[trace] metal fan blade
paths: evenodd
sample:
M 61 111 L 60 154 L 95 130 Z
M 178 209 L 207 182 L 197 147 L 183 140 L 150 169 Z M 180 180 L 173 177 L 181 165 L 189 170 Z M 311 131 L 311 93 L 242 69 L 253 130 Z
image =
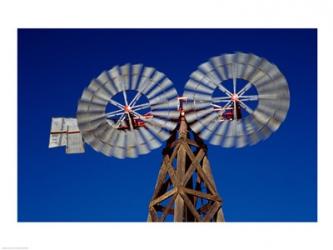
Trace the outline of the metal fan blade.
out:
M 107 122 L 105 121 L 102 122 L 91 132 L 95 134 L 94 135 L 100 136 L 104 134 L 105 132 L 109 127 Z M 102 139 L 101 141 L 103 141 Z
M 196 112 L 190 113 L 186 115 L 186 120 L 190 123 L 191 123 L 196 120 L 198 120 L 199 122 L 200 118 L 201 118 L 211 113 L 213 113 L 213 109 L 211 108 L 203 110 L 201 110 Z
M 159 148 L 161 145 L 161 143 L 156 140 L 153 136 L 147 129 L 139 128 L 139 130 L 142 135 L 144 139 L 147 143 L 148 144 L 150 149 L 152 150 L 153 149 Z
M 245 136 L 237 136 L 235 139 L 235 147 L 238 148 L 242 148 L 248 145 L 247 141 L 247 137 Z
M 218 122 L 212 122 L 214 123 L 210 123 L 205 129 L 201 131 L 200 136 L 203 140 L 209 140 L 209 139 L 213 133 L 216 129 L 219 124 Z
M 92 97 L 95 103 L 96 102 L 100 102 L 98 101 L 106 103 L 108 102 L 110 98 L 108 93 L 104 90 L 103 89 L 99 89 L 94 92 L 93 93 L 93 97 Z M 88 89 L 91 93 L 93 91 L 89 89 L 89 86 Z M 87 94 L 88 94 L 88 92 L 84 93 Z
M 273 115 L 277 110 L 283 111 L 281 110 L 287 110 L 289 106 L 289 104 L 287 100 L 279 99 L 273 100 L 269 100 L 265 99 L 267 100 L 262 100 L 260 103 L 260 110 L 264 112 L 269 115 Z
M 90 141 L 90 144 L 94 149 L 95 150 L 99 152 L 101 151 L 104 145 L 101 141 L 95 138 L 91 143 Z
M 235 57 L 234 59 L 236 63 L 241 64 L 245 64 L 245 66 L 248 62 L 250 57 L 250 54 L 245 53 L 241 52 L 237 52 L 235 53 Z
M 230 121 L 228 120 L 222 120 L 224 121 L 220 121 L 218 125 L 218 129 L 216 130 L 216 134 L 219 135 L 223 136 L 225 135 L 227 130 L 228 130 L 228 125 L 229 127 Z
M 103 100 L 108 101 L 110 100 L 111 96 L 111 94 L 106 92 L 104 89 L 98 89 L 98 90 L 94 92 L 94 98 L 97 97 Z
M 151 99 L 149 99 L 149 103 L 152 105 L 158 104 L 164 102 L 165 102 L 172 98 L 176 98 L 177 94 L 177 91 L 173 88 L 169 90 L 160 95 L 157 96 Z M 151 97 L 146 96 L 149 98 Z
M 141 134 L 138 130 L 134 130 L 135 136 L 137 140 L 137 149 L 140 155 L 141 154 L 146 154 L 150 152 L 150 150 L 147 145 L 147 144 L 144 140 Z
M 193 97 L 194 102 L 195 101 L 199 101 L 201 102 L 203 101 L 208 102 L 206 101 L 211 102 L 212 100 L 212 96 L 210 95 L 208 95 L 196 93 Z
M 259 136 L 257 132 L 254 132 L 248 135 L 250 145 L 253 145 L 257 143 L 262 139 L 260 138 L 259 137 Z
M 215 119 L 216 119 L 216 113 L 212 112 L 214 113 L 211 113 L 203 119 L 202 120 L 198 120 L 191 125 L 192 130 L 196 132 L 199 132 L 203 130 L 209 123 L 210 122 Z
M 158 71 L 155 71 L 153 75 L 149 78 L 145 78 L 147 79 L 141 83 L 139 92 L 140 91 L 147 96 L 148 99 L 153 97 L 158 92 L 160 92 L 161 88 L 157 88 L 164 82 L 167 82 L 163 84 L 170 84 L 170 86 L 172 85 L 171 81 L 167 78 L 166 78 L 164 74 Z M 150 90 L 151 91 L 154 93 L 149 93 Z M 147 95 L 148 92 L 149 94 Z
M 188 101 L 190 101 L 194 100 L 194 97 L 196 93 L 197 92 L 189 91 L 185 89 L 184 94 L 183 92 L 183 96 L 187 98 Z
M 255 73 L 256 75 L 256 72 L 262 60 L 262 59 L 257 56 L 252 54 L 247 54 L 249 55 L 248 60 L 246 64 L 246 69 L 244 73 L 244 79 L 250 80 Z
M 191 126 L 191 128 L 194 132 L 199 133 L 204 127 L 204 125 L 199 121 L 194 122 Z
M 135 135 L 134 130 L 128 130 L 130 131 L 126 131 L 126 145 L 132 147 L 136 145 L 137 143 Z
M 82 97 L 81 95 L 81 100 L 87 101 L 90 102 L 94 102 L 94 103 L 106 105 L 109 99 L 99 95 L 95 95 L 97 94 L 91 90 L 90 91 L 87 87 L 83 92 Z
M 114 145 L 118 147 L 125 148 L 126 144 L 126 132 L 122 131 L 119 131 L 119 134 L 115 144 Z
M 136 147 L 127 147 L 126 152 L 126 157 L 133 158 L 137 158 L 138 156 L 138 155 L 136 151 Z
M 167 108 L 171 109 L 179 107 L 178 106 L 178 100 L 172 100 L 168 102 L 167 102 L 154 105 L 151 106 L 152 111 L 154 108 L 155 110 L 158 109 L 162 109 Z
M 235 137 L 233 136 L 229 137 L 231 136 L 226 136 L 228 137 L 224 137 L 222 142 L 222 146 L 228 148 L 230 148 L 234 146 L 235 142 Z
M 213 67 L 217 73 L 217 74 L 219 77 L 219 82 L 223 81 L 228 79 L 227 74 L 224 69 L 221 59 L 221 56 L 216 56 L 218 57 L 214 57 L 210 59 L 210 61 L 213 66 Z
M 113 156 L 120 159 L 124 159 L 126 155 L 125 149 L 120 147 L 113 147 L 112 153 L 112 157 Z
M 78 112 L 77 115 L 78 123 L 84 123 L 93 121 L 101 119 L 105 119 L 105 117 L 104 112 L 100 111 L 101 112 L 92 112 L 84 111 L 82 112 Z
M 245 131 L 244 126 L 244 124 L 242 120 L 237 120 L 237 130 L 235 140 L 235 145 L 238 149 L 239 148 L 243 147 L 247 145 L 247 140 Z
M 84 131 L 93 130 L 95 129 L 103 123 L 105 119 L 103 118 L 101 118 L 91 121 L 80 122 L 78 118 L 78 123 L 80 130 L 80 131 Z
M 262 140 L 264 140 L 268 138 L 272 133 L 272 131 L 266 126 L 265 126 L 259 131 L 258 131 Z
M 109 72 L 108 72 L 111 78 L 115 88 L 118 91 L 116 92 L 121 92 L 123 89 L 122 82 L 122 78 L 120 72 L 120 70 L 118 66 L 113 67 Z
M 287 88 L 283 82 L 279 81 L 274 81 L 270 80 L 269 82 L 268 80 L 265 82 L 261 82 L 260 84 L 256 84 L 256 87 L 259 93 L 261 94 L 265 94 L 276 93 L 276 94 L 281 93 L 289 93 L 289 90 L 288 92 Z
M 216 83 L 221 82 L 221 79 L 219 75 L 210 62 L 207 62 L 200 65 L 199 65 L 198 69 L 199 69 L 205 73 L 210 80 L 211 81 L 207 81 L 205 80 L 201 82 L 205 84 L 207 84 L 206 85 L 212 89 L 213 89 L 216 87 Z M 205 77 L 204 79 L 206 79 Z
M 83 101 L 85 100 L 80 100 L 79 102 L 77 111 L 79 112 L 86 111 L 91 111 L 104 112 L 105 109 L 105 105 L 100 104 L 91 102 Z
M 272 64 L 265 59 L 262 59 L 262 60 L 259 66 L 257 67 L 261 70 L 270 76 L 272 76 L 276 74 L 277 72 L 279 75 L 279 71 L 276 66 Z
M 158 83 L 158 88 L 153 88 L 155 89 L 150 88 L 147 90 L 152 90 L 148 93 L 150 94 L 146 94 L 149 92 L 147 91 L 142 92 L 149 98 L 147 99 L 150 99 L 155 96 L 159 93 L 172 86 L 172 82 L 167 78 L 165 78 L 159 85 Z
M 209 125 L 211 121 L 212 122 L 214 120 L 216 120 L 218 115 L 214 112 L 211 112 L 211 113 L 199 121 L 205 126 L 205 127 Z
M 267 124 L 268 120 L 270 119 L 270 115 L 266 114 L 262 109 L 258 109 L 258 107 L 252 114 L 254 118 L 262 124 Z
M 219 123 L 218 128 L 215 133 L 212 137 L 210 141 L 211 144 L 216 145 L 221 145 L 221 142 L 224 136 L 226 131 L 227 131 L 229 125 L 229 121 L 223 121 Z
M 248 116 L 244 119 L 242 119 L 244 123 L 244 132 L 247 136 L 248 135 L 256 131 L 256 129 L 254 125 L 252 123 L 253 117 L 249 116 Z
M 264 72 L 259 69 L 255 69 L 252 73 L 246 80 L 247 80 L 253 85 L 257 87 L 258 86 L 260 86 L 260 84 L 270 81 L 269 75 L 268 77 Z
M 186 84 L 185 87 L 187 89 L 193 90 L 201 92 L 208 94 L 212 94 L 214 90 L 215 89 L 210 88 L 205 85 L 199 83 L 195 81 L 190 79 Z
M 266 103 L 262 102 L 259 102 L 256 109 L 257 111 L 261 112 L 270 117 L 273 116 L 275 111 L 277 110 L 273 108 L 274 107 L 276 107 L 276 103 L 272 108 L 272 106 L 270 105 L 263 105 Z M 268 103 L 267 101 L 266 104 Z
M 148 128 L 150 132 L 151 132 L 161 140 L 167 140 L 170 136 L 170 134 L 165 131 L 161 128 L 158 128 L 149 124 L 149 123 L 146 124 L 147 130 Z
M 170 121 L 166 121 L 155 117 L 153 118 L 151 118 L 143 121 L 145 121 L 145 123 L 148 123 L 158 127 L 167 129 L 171 131 L 172 130 L 176 127 L 176 123 L 169 120 Z
M 156 70 L 154 68 L 150 67 L 144 67 L 144 69 L 142 73 L 142 75 L 148 78 L 150 78 L 152 75 Z
M 231 120 L 230 122 L 229 120 L 229 125 L 222 142 L 222 146 L 227 148 L 232 147 L 235 145 L 235 141 L 237 134 L 237 120 Z
M 123 89 L 128 90 L 130 86 L 129 83 L 130 80 L 129 77 L 131 65 L 130 64 L 126 64 L 120 67 L 120 73 L 121 73 Z
M 205 74 L 200 71 L 196 70 L 198 71 L 194 71 L 190 76 L 190 78 L 194 80 L 194 81 L 201 82 L 203 78 L 204 79 L 206 77 Z
M 109 144 L 104 144 L 101 150 L 102 153 L 107 156 L 112 156 L 112 146 L 108 145 Z
M 106 76 L 110 79 L 109 80 L 107 84 L 108 85 L 107 88 L 112 89 L 113 89 L 112 93 L 118 93 L 122 91 L 121 86 L 119 83 L 120 79 L 119 71 L 117 67 L 116 69 L 115 67 L 106 72 Z
M 277 120 L 281 121 L 281 122 L 285 120 L 287 114 L 287 110 L 283 111 L 276 111 L 274 116 Z
M 106 144 L 112 145 L 112 143 L 111 142 L 113 137 L 116 136 L 116 129 L 113 128 L 106 122 L 104 126 L 107 128 L 100 132 L 99 138 L 102 140 L 100 141 L 102 141 Z
M 83 138 L 84 136 L 84 142 L 89 144 L 91 142 L 96 139 L 96 138 L 92 132 L 90 131 L 84 130 L 80 130 L 80 131 L 82 135 Z
M 136 138 L 134 132 L 135 131 L 127 131 L 126 134 L 126 157 L 135 158 L 138 156 L 138 155 L 136 151 L 136 145 L 137 143 Z
M 179 118 L 179 111 L 165 110 L 161 110 L 163 111 L 152 111 L 153 116 L 159 117 L 165 119 L 175 119 Z
M 281 123 L 280 121 L 274 118 L 271 118 L 267 124 L 267 127 L 273 132 L 275 131 L 280 127 Z
M 117 90 L 113 84 L 107 71 L 103 71 L 97 78 L 98 81 L 102 83 L 109 93 L 111 93 L 111 95 L 115 95 L 117 92 Z
M 144 92 L 146 93 L 152 86 L 155 82 L 152 81 L 152 76 L 155 71 L 155 69 L 150 67 L 145 67 L 143 70 L 139 84 L 137 88 L 138 91 L 144 93 Z
M 204 109 L 209 108 L 211 107 L 211 103 L 209 102 L 198 102 L 192 103 L 194 102 L 189 102 L 184 104 L 183 103 L 183 107 L 186 112 L 191 111 Z M 185 116 L 187 116 L 187 113 L 185 113 Z
M 151 77 L 152 82 L 157 83 L 162 82 L 162 80 L 166 78 L 165 74 L 161 73 L 163 72 L 155 71 L 154 75 Z
M 112 143 L 112 138 L 115 136 L 116 132 L 117 129 L 111 128 L 113 127 L 108 126 L 108 129 L 107 129 L 102 133 L 100 137 L 103 142 L 107 144 L 112 144 L 111 141 Z
M 136 65 L 132 65 L 132 70 L 131 68 L 132 75 L 131 84 L 131 88 L 129 89 L 135 90 L 137 89 L 138 81 L 141 71 L 143 67 L 143 65 L 141 64 L 134 64 Z
M 115 94 L 116 92 L 116 90 L 112 87 L 114 86 L 110 86 L 110 82 L 107 82 L 103 84 L 100 80 L 96 79 L 93 79 L 88 87 L 88 89 L 89 89 L 94 92 L 94 95 L 99 96 L 102 98 L 107 100 L 111 98 L 111 96 Z
M 213 135 L 210 141 L 211 144 L 214 145 L 221 145 L 221 142 L 223 138 L 223 136 L 215 134 L 216 135 Z

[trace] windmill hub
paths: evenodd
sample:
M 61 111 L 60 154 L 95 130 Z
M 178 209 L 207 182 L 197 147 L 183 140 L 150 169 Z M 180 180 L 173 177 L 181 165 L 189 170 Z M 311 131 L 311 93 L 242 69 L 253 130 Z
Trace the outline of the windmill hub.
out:
M 233 94 L 232 96 L 231 94 L 231 100 L 234 102 L 238 102 L 239 100 L 239 96 L 237 94 Z
M 129 105 L 125 105 L 124 107 L 124 111 L 127 113 L 131 112 L 131 107 Z

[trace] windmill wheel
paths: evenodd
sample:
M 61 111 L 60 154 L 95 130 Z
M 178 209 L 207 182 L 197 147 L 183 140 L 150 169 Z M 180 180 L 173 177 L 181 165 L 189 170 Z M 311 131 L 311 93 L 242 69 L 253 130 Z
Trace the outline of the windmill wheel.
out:
M 177 93 L 171 81 L 162 73 L 150 67 L 145 67 L 140 64 L 133 65 L 127 64 L 122 66 L 115 66 L 111 70 L 102 72 L 97 78 L 92 80 L 89 86 L 84 90 L 78 105 L 77 114 L 78 126 L 86 143 L 92 146 L 95 150 L 103 153 L 108 156 L 113 156 L 118 158 L 135 157 L 140 154 L 145 154 L 161 146 L 161 142 L 169 138 L 170 132 L 175 129 L 179 115 L 177 108 L 178 103 L 176 97 Z
M 188 98 L 188 102 L 185 106 L 186 115 L 186 119 L 193 131 L 197 132 L 202 139 L 209 140 L 211 144 L 226 147 L 242 147 L 255 144 L 269 137 L 272 133 L 278 129 L 285 118 L 289 108 L 290 96 L 287 82 L 285 78 L 276 66 L 264 59 L 252 54 L 238 53 L 233 54 L 226 54 L 212 58 L 207 62 L 200 65 L 197 70 L 192 73 L 188 82 L 186 83 L 184 95 Z

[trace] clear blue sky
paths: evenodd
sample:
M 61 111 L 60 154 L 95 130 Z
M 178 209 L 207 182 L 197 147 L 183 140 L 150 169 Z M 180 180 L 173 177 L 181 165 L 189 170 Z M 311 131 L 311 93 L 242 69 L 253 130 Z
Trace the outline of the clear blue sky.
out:
M 78 100 L 83 90 L 101 71 L 130 62 L 154 67 L 163 72 L 173 81 L 180 95 L 189 75 L 200 64 L 212 56 L 239 51 L 256 54 L 276 64 L 288 80 L 291 97 L 291 105 L 287 118 L 278 131 L 267 140 L 243 149 L 227 149 L 209 145 L 208 152 L 218 190 L 224 201 L 223 209 L 227 221 L 317 221 L 317 31 L 308 29 L 263 30 L 220 29 L 194 30 L 67 30 L 18 30 L 18 217 L 18 221 L 146 221 L 148 207 L 162 159 L 161 148 L 135 159 L 117 160 L 96 152 L 86 145 L 86 154 L 66 155 L 63 148 L 48 149 L 51 117 L 75 117 Z

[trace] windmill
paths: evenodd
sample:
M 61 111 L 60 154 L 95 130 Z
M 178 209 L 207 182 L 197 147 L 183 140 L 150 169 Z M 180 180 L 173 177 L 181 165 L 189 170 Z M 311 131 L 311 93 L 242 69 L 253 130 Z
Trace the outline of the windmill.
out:
M 190 76 L 182 96 L 178 96 L 171 80 L 163 73 L 151 67 L 146 67 L 140 64 L 117 66 L 100 74 L 83 92 L 77 108 L 77 127 L 72 134 L 69 130 L 51 131 L 54 146 L 68 145 L 59 138 L 63 134 L 75 136 L 75 148 L 68 153 L 83 153 L 83 140 L 95 150 L 105 155 L 123 159 L 129 157 L 133 158 L 160 147 L 165 140 L 166 145 L 163 151 L 163 159 L 153 194 L 149 204 L 148 221 L 175 221 L 179 222 L 192 221 L 224 221 L 221 198 L 217 191 L 207 153 L 207 147 L 204 141 L 223 147 L 234 147 L 239 148 L 255 144 L 269 137 L 283 123 L 289 108 L 289 92 L 286 79 L 274 64 L 253 54 L 233 53 L 214 57 L 202 64 Z

